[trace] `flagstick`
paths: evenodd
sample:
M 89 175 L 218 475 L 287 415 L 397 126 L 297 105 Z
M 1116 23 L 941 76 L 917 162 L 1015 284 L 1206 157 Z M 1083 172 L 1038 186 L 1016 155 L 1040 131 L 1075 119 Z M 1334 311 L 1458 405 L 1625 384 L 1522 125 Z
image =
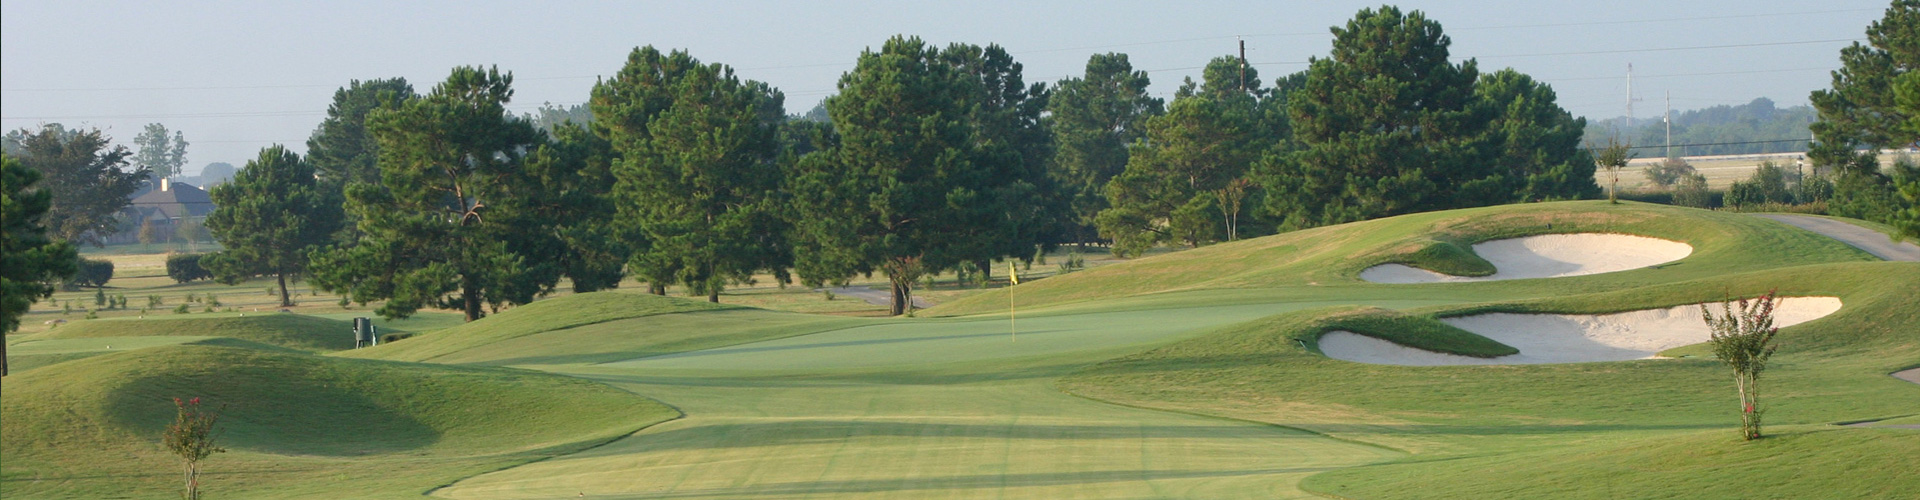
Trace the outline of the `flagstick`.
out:
M 1017 327 L 1015 315 L 1015 308 L 1013 290 L 1013 285 L 1009 284 L 1008 290 L 1010 310 L 1010 314 L 1009 318 L 1010 322 L 1010 336 L 1012 342 L 1017 342 Z

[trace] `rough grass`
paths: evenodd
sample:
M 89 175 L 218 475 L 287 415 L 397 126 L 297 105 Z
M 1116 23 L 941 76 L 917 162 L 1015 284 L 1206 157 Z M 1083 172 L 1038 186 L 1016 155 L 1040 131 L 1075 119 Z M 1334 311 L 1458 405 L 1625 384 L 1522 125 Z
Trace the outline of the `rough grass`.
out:
M 172 316 L 155 316 L 142 319 L 120 318 L 76 321 L 31 337 L 26 340 L 49 339 L 70 339 L 110 337 L 160 336 L 226 337 L 310 352 L 324 352 L 353 348 L 353 339 L 350 322 L 289 313 L 228 313 Z
M 7 498 L 162 497 L 174 490 L 177 465 L 158 445 L 159 431 L 172 419 L 172 397 L 199 397 L 222 412 L 222 444 L 231 451 L 206 460 L 206 491 L 224 497 L 336 498 L 348 490 L 360 497 L 412 496 L 461 477 L 593 445 L 677 415 L 674 410 L 632 394 L 586 380 L 517 370 L 449 367 L 334 358 L 250 349 L 188 345 L 149 348 L 80 360 L 5 377 L 0 431 L 4 431 L 5 470 L 0 489 Z M 337 481 L 347 476 L 357 480 L 349 486 Z

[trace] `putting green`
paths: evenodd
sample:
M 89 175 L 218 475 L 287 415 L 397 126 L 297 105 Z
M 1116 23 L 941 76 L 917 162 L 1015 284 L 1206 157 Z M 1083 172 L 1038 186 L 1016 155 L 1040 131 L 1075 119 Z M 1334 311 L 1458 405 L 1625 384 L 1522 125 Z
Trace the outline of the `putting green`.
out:
M 1388 449 L 1351 443 L 1289 428 L 1117 406 L 1074 397 L 1052 388 L 1054 378 L 1103 359 L 1186 337 L 1210 327 L 1323 304 L 1298 302 L 1048 316 L 1018 321 L 1022 332 L 1015 342 L 1005 317 L 887 322 L 744 345 L 594 365 L 547 365 L 543 369 L 601 381 L 675 405 L 688 416 L 594 450 L 471 478 L 434 492 L 436 496 L 467 499 L 538 498 L 585 494 L 592 498 L 771 496 L 785 498 L 1235 498 L 1306 497 L 1295 485 L 1305 476 L 1330 469 L 1378 462 L 1401 455 Z M 1426 304 L 1408 301 L 1378 305 L 1403 307 Z

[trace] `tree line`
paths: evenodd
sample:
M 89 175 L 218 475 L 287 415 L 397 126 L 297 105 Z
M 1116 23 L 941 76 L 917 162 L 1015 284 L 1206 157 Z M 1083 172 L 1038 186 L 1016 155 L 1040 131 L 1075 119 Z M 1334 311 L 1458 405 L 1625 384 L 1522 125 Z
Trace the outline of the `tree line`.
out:
M 663 295 L 671 285 L 716 302 L 725 287 L 751 284 L 758 276 L 819 287 L 879 273 L 891 283 L 894 314 L 905 313 L 919 276 L 963 267 L 987 271 L 996 259 L 1026 259 L 1058 245 L 1109 244 L 1116 254 L 1135 255 L 1158 244 L 1195 246 L 1290 230 L 1429 210 L 1596 196 L 1591 155 L 1579 144 L 1586 124 L 1558 106 L 1552 88 L 1512 69 L 1483 74 L 1475 61 L 1449 62 L 1450 37 L 1424 13 L 1389 7 L 1363 10 L 1334 32 L 1331 55 L 1315 58 L 1306 70 L 1267 81 L 1238 57 L 1217 57 L 1167 101 L 1148 94 L 1150 78 L 1118 53 L 1093 55 L 1083 75 L 1050 83 L 1026 83 L 1022 66 L 1000 45 L 933 44 L 900 35 L 860 54 L 833 94 L 808 116 L 787 117 L 781 91 L 681 51 L 635 48 L 618 72 L 594 85 L 585 107 L 544 106 L 538 114 L 509 114 L 513 76 L 496 68 L 460 67 L 424 95 L 400 78 L 352 82 L 337 91 L 304 156 L 271 146 L 210 193 L 217 207 L 205 225 L 227 248 L 202 262 L 219 279 L 308 276 L 315 285 L 400 318 L 426 307 L 463 310 L 468 320 L 551 293 L 565 279 L 577 291 L 604 290 L 631 276 Z

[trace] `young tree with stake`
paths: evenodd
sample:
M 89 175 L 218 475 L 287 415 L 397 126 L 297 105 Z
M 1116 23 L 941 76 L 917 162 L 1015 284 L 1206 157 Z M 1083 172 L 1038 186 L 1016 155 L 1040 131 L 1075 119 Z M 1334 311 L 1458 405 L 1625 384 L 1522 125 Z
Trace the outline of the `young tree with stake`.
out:
M 1771 342 L 1778 330 L 1773 324 L 1773 315 L 1777 302 L 1774 291 L 1753 300 L 1743 299 L 1722 305 L 1722 314 L 1716 315 L 1710 306 L 1701 305 L 1703 318 L 1711 330 L 1711 345 L 1717 358 L 1732 369 L 1742 410 L 1741 436 L 1747 441 L 1761 438 L 1761 409 L 1758 405 L 1758 381 L 1776 347 Z

